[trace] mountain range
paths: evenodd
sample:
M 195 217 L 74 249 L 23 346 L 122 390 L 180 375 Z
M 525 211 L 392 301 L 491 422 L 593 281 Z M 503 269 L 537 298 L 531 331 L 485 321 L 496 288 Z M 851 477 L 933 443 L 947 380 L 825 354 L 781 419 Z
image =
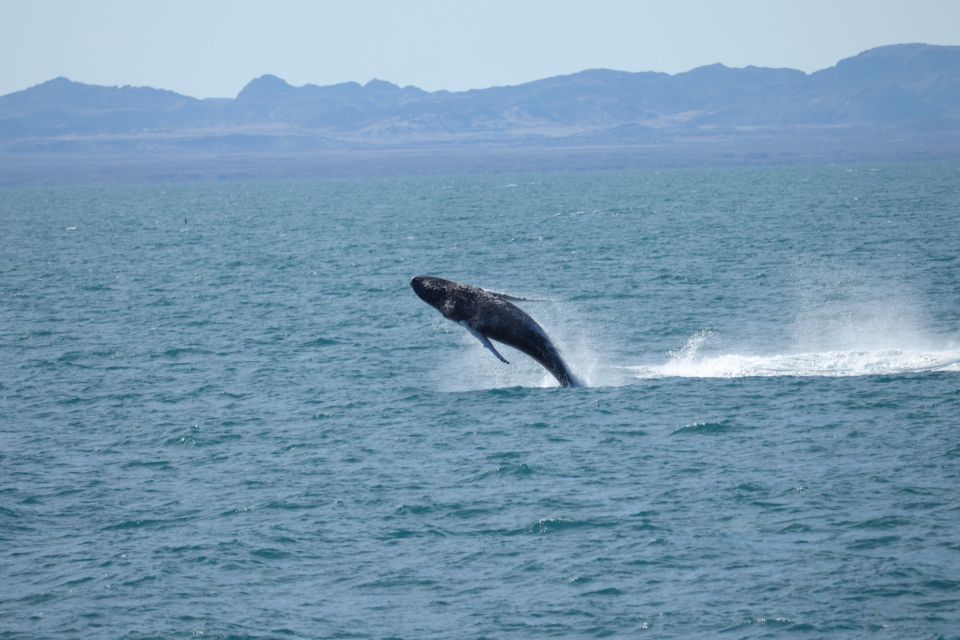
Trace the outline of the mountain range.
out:
M 687 144 L 709 141 L 776 141 L 847 140 L 868 145 L 877 140 L 932 141 L 955 151 L 960 137 L 960 46 L 901 44 L 871 49 L 817 72 L 755 67 L 730 68 L 718 63 L 675 74 L 594 69 L 517 85 L 456 92 L 423 90 L 379 80 L 366 83 L 292 86 L 277 76 L 265 75 L 250 81 L 235 98 L 199 99 L 156 88 L 92 86 L 61 78 L 0 97 L 0 156 L 48 154 L 295 153 L 366 149 L 410 149 L 466 147 L 560 148 Z

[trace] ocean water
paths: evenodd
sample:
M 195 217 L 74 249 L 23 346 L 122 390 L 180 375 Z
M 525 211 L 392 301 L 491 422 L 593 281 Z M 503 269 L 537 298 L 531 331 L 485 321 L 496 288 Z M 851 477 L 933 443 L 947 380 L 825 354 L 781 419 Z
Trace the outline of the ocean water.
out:
M 640 637 L 663 638 L 959 638 L 960 618 L 960 168 L 956 163 L 309 181 L 40 187 L 0 189 L 0 638 L 435 638 Z M 505 347 L 503 365 L 469 335 L 417 299 L 407 284 L 422 273 L 543 300 L 522 304 L 546 329 L 588 388 L 561 390 L 535 362 Z

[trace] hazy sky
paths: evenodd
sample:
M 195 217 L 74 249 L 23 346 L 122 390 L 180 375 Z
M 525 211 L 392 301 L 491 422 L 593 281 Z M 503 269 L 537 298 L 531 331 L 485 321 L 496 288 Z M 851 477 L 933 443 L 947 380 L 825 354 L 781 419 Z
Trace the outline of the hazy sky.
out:
M 960 0 L 599 0 L 579 1 L 557 0 L 345 0 L 339 1 L 267 0 L 0 0 L 0 95 L 60 76 L 91 84 L 156 86 L 198 97 L 232 97 L 252 78 L 271 72 L 296 85 L 379 79 L 426 88 L 458 90 L 512 84 L 597 67 L 634 71 L 654 70 L 675 73 L 709 63 L 797 68 L 809 72 L 834 65 L 837 60 L 878 45 L 909 42 L 960 45 Z

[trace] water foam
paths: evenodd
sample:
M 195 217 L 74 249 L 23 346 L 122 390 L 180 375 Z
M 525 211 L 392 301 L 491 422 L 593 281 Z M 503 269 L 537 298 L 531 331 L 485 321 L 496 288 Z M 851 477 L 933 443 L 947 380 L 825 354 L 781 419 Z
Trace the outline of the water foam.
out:
M 888 375 L 943 371 L 960 372 L 960 347 L 956 340 L 934 335 L 923 305 L 908 285 L 890 280 L 878 286 L 875 279 L 860 270 L 818 259 L 810 259 L 797 264 L 793 321 L 788 325 L 793 339 L 788 347 L 775 350 L 723 352 L 710 344 L 716 336 L 709 328 L 693 334 L 679 350 L 671 351 L 666 362 L 652 365 L 625 367 L 637 378 L 687 377 L 716 378 L 788 376 L 815 376 L 834 377 Z
M 711 378 L 760 377 L 786 376 L 809 377 L 813 376 L 832 377 L 883 375 L 941 371 L 960 372 L 960 350 L 917 352 L 887 350 L 883 351 L 838 351 L 814 353 L 780 354 L 763 356 L 736 354 L 726 354 L 685 361 L 671 360 L 661 365 L 628 367 L 639 378 L 686 377 Z
M 952 345 L 940 350 L 878 349 L 849 349 L 754 355 L 733 353 L 707 355 L 702 352 L 712 333 L 706 330 L 695 333 L 679 351 L 671 352 L 668 361 L 662 364 L 625 367 L 638 379 L 673 377 L 721 378 L 789 376 L 804 377 L 836 377 L 886 375 L 941 371 L 960 372 L 960 349 Z

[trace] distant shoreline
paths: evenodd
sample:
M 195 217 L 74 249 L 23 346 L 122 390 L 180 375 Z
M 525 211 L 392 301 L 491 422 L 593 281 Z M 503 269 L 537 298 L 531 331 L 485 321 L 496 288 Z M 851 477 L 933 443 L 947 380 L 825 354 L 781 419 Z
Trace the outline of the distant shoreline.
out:
M 784 145 L 782 140 L 756 140 L 743 144 L 709 140 L 640 145 L 526 146 L 468 145 L 374 149 L 349 149 L 300 153 L 192 153 L 121 154 L 103 153 L 64 154 L 59 153 L 0 154 L 0 186 L 130 183 L 239 181 L 250 180 L 294 180 L 336 178 L 642 170 L 725 167 L 960 161 L 960 136 L 937 139 L 922 138 L 889 142 L 796 140 Z
M 430 92 L 380 81 L 294 86 L 268 73 L 249 82 L 234 99 L 202 100 L 151 87 L 109 87 L 83 84 L 61 77 L 0 98 L 0 184 L 101 181 L 209 180 L 558 171 L 812 163 L 903 162 L 960 158 L 960 47 L 915 43 L 876 47 L 811 74 L 789 69 L 709 65 L 676 74 L 593 69 L 516 85 L 461 92 Z

